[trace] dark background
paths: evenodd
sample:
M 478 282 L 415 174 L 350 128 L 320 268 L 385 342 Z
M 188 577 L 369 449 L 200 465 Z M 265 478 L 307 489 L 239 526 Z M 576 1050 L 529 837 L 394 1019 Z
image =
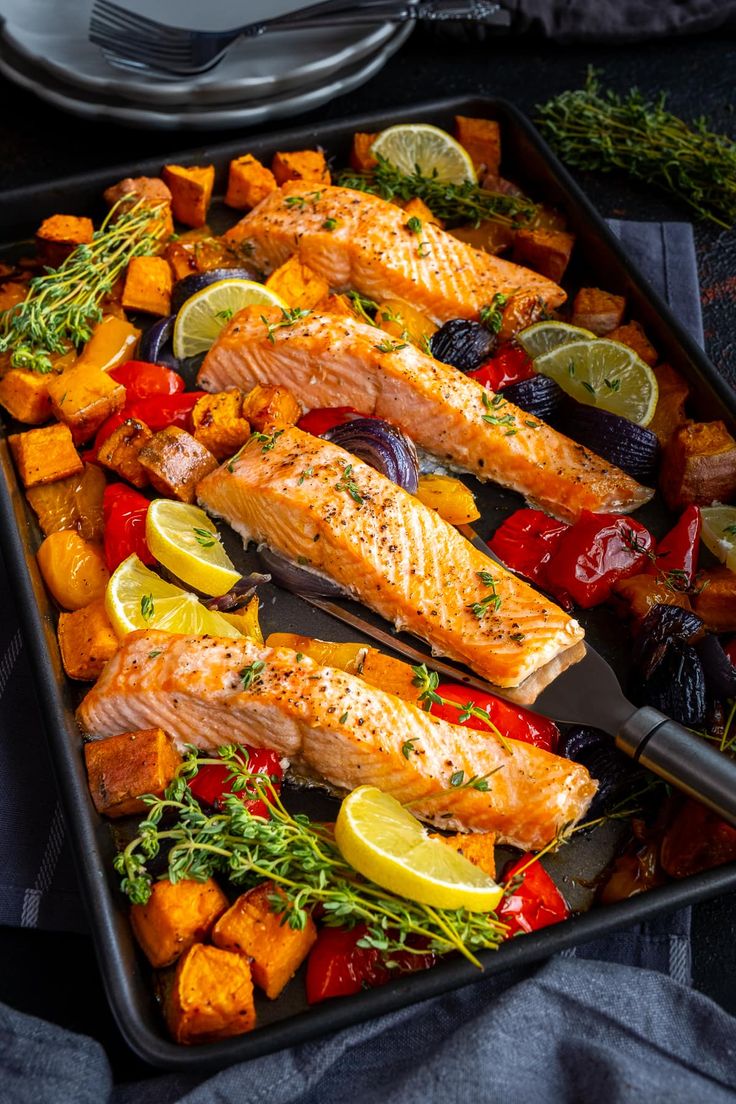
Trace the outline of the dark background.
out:
M 456 40 L 425 31 L 417 32 L 370 84 L 309 114 L 279 121 L 272 128 L 327 120 L 457 94 L 505 96 L 533 117 L 534 105 L 564 90 L 582 85 L 589 63 L 603 71 L 603 82 L 621 93 L 636 85 L 648 96 L 666 90 L 670 109 L 687 118 L 706 115 L 712 128 L 732 136 L 736 130 L 734 87 L 736 72 L 736 37 L 728 33 L 620 46 L 579 45 L 561 46 L 538 39 L 495 39 L 484 44 Z M 95 123 L 67 116 L 0 78 L 0 203 L 3 190 L 160 154 L 162 163 L 171 152 L 243 136 L 243 152 L 247 152 L 247 136 L 273 128 L 223 131 L 212 134 L 131 130 L 106 122 Z M 91 942 L 86 936 L 0 928 L 0 1001 L 96 1037 L 106 1045 L 118 1079 L 143 1076 L 146 1069 L 127 1049 L 114 1025 L 102 991 Z M 718 369 L 734 383 L 736 377 L 736 232 L 701 223 L 695 229 L 707 352 Z M 695 907 L 693 926 L 694 984 L 732 1013 L 736 1013 L 736 941 L 734 937 L 736 893 Z M 620 176 L 579 173 L 578 180 L 604 216 L 657 220 L 689 220 L 689 209 L 642 184 L 633 183 Z

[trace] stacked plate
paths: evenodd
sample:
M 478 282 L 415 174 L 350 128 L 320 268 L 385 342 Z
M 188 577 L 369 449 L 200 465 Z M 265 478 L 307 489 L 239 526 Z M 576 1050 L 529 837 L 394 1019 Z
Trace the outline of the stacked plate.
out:
M 375 75 L 410 33 L 411 23 L 400 26 L 386 22 L 377 26 L 273 33 L 238 41 L 214 70 L 196 77 L 163 79 L 146 72 L 116 68 L 87 37 L 92 0 L 3 0 L 0 42 L 0 73 L 53 105 L 86 118 L 161 129 L 211 129 L 259 124 L 276 118 L 315 109 L 336 96 L 352 91 Z M 219 30 L 305 6 L 306 0 L 250 0 L 211 0 L 207 5 L 186 0 L 160 0 L 154 5 L 137 0 L 130 0 L 126 6 L 166 23 L 205 30 Z

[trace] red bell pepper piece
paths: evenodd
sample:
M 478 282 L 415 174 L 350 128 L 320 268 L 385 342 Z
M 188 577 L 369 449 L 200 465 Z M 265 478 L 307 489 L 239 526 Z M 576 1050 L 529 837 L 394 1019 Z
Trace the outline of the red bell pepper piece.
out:
M 554 882 L 538 860 L 527 866 L 530 856 L 523 856 L 518 860 L 513 861 L 504 868 L 502 883 L 512 889 L 503 899 L 497 910 L 498 918 L 509 926 L 507 938 L 522 932 L 529 933 L 566 919 L 570 914 L 566 903 Z
M 566 523 L 555 520 L 540 510 L 523 508 L 518 510 L 502 523 L 488 543 L 490 548 L 506 567 L 541 585 L 545 582 L 544 569 L 556 548 L 563 533 L 570 527 Z
M 228 766 L 225 762 L 221 764 L 206 764 L 200 767 L 196 775 L 188 781 L 189 788 L 197 799 L 217 809 L 222 808 L 226 796 L 233 794 L 244 799 L 245 808 L 255 816 L 269 818 L 269 811 L 265 802 L 256 797 L 248 801 L 247 794 L 255 792 L 249 788 L 238 790 L 234 789 Z M 284 771 L 278 753 L 269 749 L 260 749 L 244 745 L 239 760 L 248 767 L 249 772 L 267 775 L 270 779 L 276 792 L 279 793 Z
M 664 835 L 661 847 L 661 862 L 664 869 L 670 876 L 678 878 L 690 876 L 732 861 L 736 858 L 736 829 L 721 819 L 717 814 L 694 800 L 687 798 Z
M 130 360 L 110 371 L 109 375 L 126 388 L 126 405 L 137 399 L 146 398 L 153 395 L 170 395 L 184 391 L 185 381 L 177 372 L 165 366 L 144 361 Z
M 490 694 L 455 683 L 448 682 L 438 684 L 437 695 L 459 704 L 460 708 L 435 703 L 431 704 L 430 713 L 448 721 L 478 730 L 488 732 L 481 719 L 470 717 L 460 721 L 464 707 L 471 701 L 477 707 L 486 711 L 491 721 L 505 737 L 534 745 L 554 753 L 559 739 L 559 730 L 553 722 L 522 707 L 513 705 Z
M 111 572 L 130 555 L 134 553 L 146 564 L 152 565 L 156 562 L 148 548 L 145 537 L 146 516 L 150 503 L 148 499 L 138 492 L 121 483 L 113 483 L 106 487 L 103 495 L 104 549 L 107 566 Z
M 628 517 L 610 514 L 595 514 L 584 511 L 576 522 L 563 532 L 551 557 L 544 567 L 544 584 L 554 595 L 567 595 L 581 608 L 590 608 L 605 601 L 610 597 L 613 584 L 619 580 L 641 573 L 645 567 L 654 543 L 650 533 L 638 522 Z
M 695 505 L 689 505 L 685 509 L 676 524 L 658 543 L 655 552 L 655 559 L 650 562 L 647 568 L 647 573 L 653 575 L 663 575 L 669 577 L 677 589 L 685 590 L 692 587 L 697 570 L 702 524 L 702 516 L 699 507 Z
M 94 442 L 92 453 L 85 459 L 94 459 L 105 440 L 121 425 L 128 419 L 135 419 L 144 423 L 153 433 L 173 425 L 189 430 L 191 426 L 191 412 L 197 401 L 208 393 L 201 391 L 153 394 L 127 402 L 123 409 L 106 420 L 98 430 Z
M 297 427 L 315 436 L 320 436 L 334 427 L 351 421 L 355 418 L 372 417 L 371 415 L 365 415 L 349 406 L 328 408 L 315 408 L 309 411 L 298 420 Z
M 476 380 L 496 393 L 509 385 L 531 378 L 535 375 L 531 359 L 524 350 L 519 347 L 509 344 L 503 348 L 477 369 L 468 373 L 468 377 Z
M 386 965 L 386 956 L 374 948 L 357 946 L 366 933 L 366 926 L 361 924 L 351 929 L 325 927 L 321 929 L 308 959 L 306 978 L 307 1003 L 313 1004 L 329 998 L 354 994 L 365 988 L 374 988 L 385 984 L 399 973 L 411 972 L 431 967 L 437 959 L 431 952 L 415 953 L 407 951 L 392 954 L 389 959 L 397 965 L 390 967 Z

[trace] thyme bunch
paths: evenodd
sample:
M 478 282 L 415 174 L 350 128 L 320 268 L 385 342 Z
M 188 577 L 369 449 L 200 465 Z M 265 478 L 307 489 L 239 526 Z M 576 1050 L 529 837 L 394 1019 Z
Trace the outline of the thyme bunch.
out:
M 442 183 L 434 176 L 425 176 L 417 170 L 409 175 L 402 173 L 385 159 L 379 156 L 376 165 L 370 172 L 346 171 L 340 174 L 336 182 L 340 186 L 374 194 L 389 201 L 421 199 L 435 216 L 452 225 L 472 223 L 477 226 L 480 222 L 488 220 L 508 225 L 533 223 L 538 208 L 528 197 L 508 195 L 486 189 L 470 181 L 459 184 Z
M 710 130 L 704 117 L 696 118 L 691 125 L 667 110 L 665 93 L 649 101 L 635 88 L 624 96 L 601 88 L 596 70 L 590 67 L 583 89 L 567 91 L 537 107 L 537 121 L 563 161 L 575 168 L 608 172 L 618 169 L 670 192 L 682 200 L 703 219 L 727 229 L 736 221 L 736 142 Z
M 187 878 L 202 881 L 219 872 L 236 885 L 253 886 L 269 879 L 282 891 L 269 902 L 292 928 L 302 930 L 311 909 L 319 905 L 325 925 L 351 927 L 363 922 L 368 929 L 360 944 L 389 954 L 399 952 L 424 953 L 429 949 L 440 955 L 456 950 L 480 968 L 475 951 L 497 948 L 506 930 L 494 915 L 464 910 L 441 910 L 401 898 L 362 877 L 342 857 L 330 828 L 310 821 L 305 815 L 288 813 L 268 776 L 250 772 L 236 746 L 219 748 L 219 758 L 199 759 L 192 748 L 162 799 L 148 795 L 149 815 L 139 826 L 137 836 L 114 859 L 115 870 L 122 876 L 121 889 L 135 903 L 147 902 L 153 878 L 148 865 L 165 849 L 167 874 L 173 883 Z M 270 819 L 251 814 L 235 793 L 224 798 L 224 810 L 210 816 L 200 808 L 187 783 L 203 764 L 227 764 L 234 789 L 262 800 L 269 809 Z M 412 939 L 428 940 L 429 947 L 413 948 Z M 176 818 L 167 826 L 161 826 L 165 814 Z
M 166 230 L 164 220 L 156 218 L 157 208 L 140 202 L 121 210 L 118 203 L 112 208 L 89 244 L 78 245 L 57 269 L 49 269 L 29 282 L 29 294 L 25 300 L 0 314 L 0 354 L 10 352 L 13 367 L 47 373 L 52 369 L 51 354 L 61 354 L 88 341 L 94 324 L 102 319 L 101 302 L 112 289 L 132 258 L 154 252 L 158 240 Z

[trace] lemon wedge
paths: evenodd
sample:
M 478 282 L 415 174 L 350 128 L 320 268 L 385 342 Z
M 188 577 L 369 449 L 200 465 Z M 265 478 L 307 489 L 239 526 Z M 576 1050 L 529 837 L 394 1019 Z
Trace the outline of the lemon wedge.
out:
M 633 350 L 620 343 L 601 338 L 592 340 L 580 340 L 563 344 L 534 359 L 535 370 L 554 379 L 565 392 L 578 401 L 623 417 L 642 426 L 647 426 L 653 417 L 658 399 L 658 387 L 656 378 L 651 368 L 637 357 Z
M 383 130 L 372 144 L 371 151 L 373 155 L 382 157 L 402 173 L 410 176 L 418 171 L 424 176 L 433 177 L 441 183 L 453 184 L 476 183 L 477 178 L 471 158 L 464 148 L 444 130 L 428 124 L 400 124 Z
M 717 505 L 701 508 L 702 522 L 702 531 L 701 536 L 704 544 L 714 555 L 732 571 L 736 571 L 736 507 L 732 506 Z
M 263 285 L 253 281 L 237 278 L 227 278 L 211 284 L 187 299 L 180 309 L 175 322 L 173 338 L 174 357 L 183 358 L 194 356 L 209 350 L 223 328 L 237 312 L 251 305 L 274 306 L 287 310 L 287 304 L 277 295 Z
M 438 908 L 489 912 L 496 909 L 504 890 L 478 867 L 438 839 L 432 839 L 420 822 L 392 797 L 371 786 L 360 786 L 342 802 L 335 826 L 335 839 L 344 858 L 360 873 L 380 886 L 402 897 Z
M 180 579 L 200 592 L 213 596 L 223 595 L 234 586 L 241 577 L 222 546 L 218 532 L 206 513 L 196 506 L 168 499 L 155 499 L 150 504 L 146 518 L 146 542 L 155 559 Z
M 132 631 L 150 629 L 193 635 L 209 635 L 240 638 L 242 634 L 218 613 L 207 609 L 195 596 L 164 580 L 145 566 L 136 555 L 132 554 L 118 566 L 108 582 L 105 597 L 106 612 L 118 636 L 122 638 Z

